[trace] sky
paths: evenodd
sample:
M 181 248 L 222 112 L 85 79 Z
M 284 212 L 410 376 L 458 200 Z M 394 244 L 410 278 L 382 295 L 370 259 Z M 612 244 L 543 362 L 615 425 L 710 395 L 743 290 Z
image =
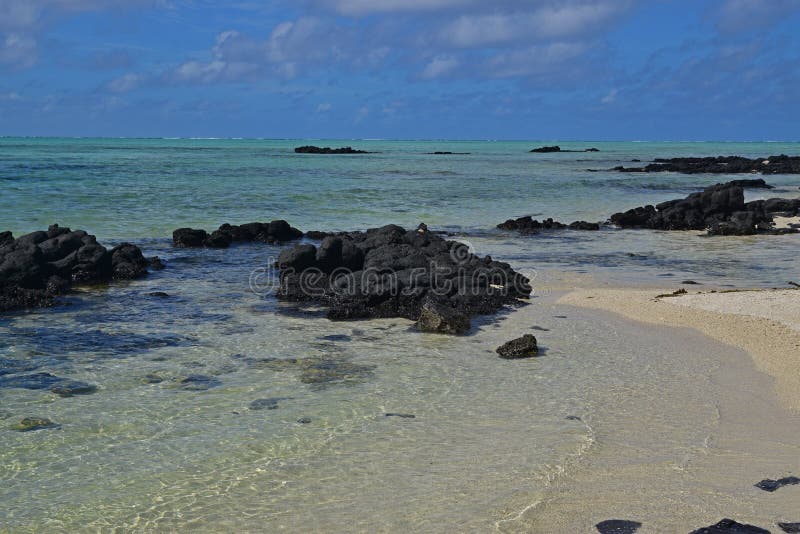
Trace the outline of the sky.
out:
M 278 0 L 267 2 L 249 0 L 0 0 L 0 135 L 152 137 L 383 138 L 410 139 L 715 140 L 800 140 L 800 0 Z

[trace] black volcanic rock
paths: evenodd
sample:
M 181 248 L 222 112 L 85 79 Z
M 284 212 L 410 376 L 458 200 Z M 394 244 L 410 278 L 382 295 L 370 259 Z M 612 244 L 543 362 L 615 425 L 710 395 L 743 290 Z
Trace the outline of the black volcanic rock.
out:
M 533 357 L 538 355 L 538 347 L 536 337 L 530 334 L 526 334 L 521 337 L 507 342 L 496 349 L 497 354 L 504 359 L 517 359 Z
M 595 148 L 589 148 L 582 150 L 565 150 L 558 146 L 543 146 L 530 150 L 531 153 L 548 153 L 563 152 L 567 153 L 582 152 L 599 152 L 599 149 Z
M 277 220 L 267 223 L 255 222 L 239 225 L 224 224 L 210 234 L 204 230 L 200 229 L 183 228 L 177 229 L 173 232 L 173 246 L 181 248 L 207 247 L 212 248 L 226 248 L 235 242 L 258 242 L 270 244 L 277 244 L 301 238 L 304 234 L 299 230 L 290 226 L 285 220 Z
M 370 152 L 361 150 L 357 150 L 350 147 L 332 148 L 328 147 L 306 146 L 302 146 L 294 149 L 294 153 L 311 154 L 366 154 Z
M 796 215 L 800 209 L 800 199 L 778 199 L 762 200 L 745 203 L 743 188 L 735 182 L 710 186 L 701 192 L 694 193 L 685 198 L 668 201 L 654 206 L 648 205 L 612 215 L 609 221 L 622 228 L 645 228 L 661 230 L 708 230 L 710 235 L 747 235 L 759 233 L 779 233 L 794 232 L 790 229 L 777 231 L 772 228 L 774 214 Z
M 719 174 L 759 173 L 768 175 L 777 174 L 800 174 L 800 156 L 780 155 L 753 159 L 737 156 L 666 158 L 656 158 L 654 162 L 643 167 L 630 167 L 618 166 L 611 170 L 622 172 L 675 172 L 687 174 L 698 174 L 702 173 Z M 751 185 L 746 187 L 765 187 L 760 185 L 756 186 Z
M 385 317 L 402 317 L 418 321 L 425 307 L 429 312 L 419 325 L 423 330 L 452 333 L 468 331 L 470 315 L 495 313 L 503 307 L 529 295 L 531 291 L 529 280 L 506 264 L 472 254 L 464 243 L 448 241 L 421 225 L 417 230 L 408 231 L 394 224 L 361 232 L 349 232 L 326 237 L 319 248 L 309 244 L 296 245 L 280 254 L 277 264 L 281 271 L 278 299 L 320 304 L 328 308 L 328 318 L 338 320 Z
M 600 534 L 633 534 L 638 531 L 642 524 L 642 523 L 636 521 L 612 519 L 596 523 L 595 527 Z
M 541 222 L 529 216 L 526 216 L 515 219 L 510 219 L 496 226 L 500 229 L 519 232 L 522 234 L 535 234 L 542 230 L 556 230 L 567 229 L 591 231 L 595 231 L 600 229 L 600 223 L 591 223 L 584 221 L 576 221 L 568 225 L 554 220 L 551 218 L 545 219 Z
M 692 531 L 690 534 L 771 534 L 768 530 L 747 524 L 742 524 L 730 519 L 726 518 L 713 525 Z
M 773 492 L 785 486 L 800 484 L 800 478 L 793 476 L 789 476 L 777 480 L 765 479 L 754 485 L 758 488 L 768 492 Z
M 0 312 L 9 310 L 42 307 L 51 305 L 54 297 L 69 292 L 73 284 L 86 284 L 138 278 L 147 274 L 148 263 L 137 246 L 127 243 L 122 244 L 109 251 L 97 242 L 95 237 L 81 230 L 73 231 L 52 224 L 46 232 L 40 231 L 25 235 L 15 239 L 8 231 L 0 235 Z
M 434 299 L 426 299 L 422 306 L 416 325 L 419 330 L 424 332 L 457 335 L 461 335 L 467 333 L 471 327 L 469 315 L 443 303 L 438 302 Z

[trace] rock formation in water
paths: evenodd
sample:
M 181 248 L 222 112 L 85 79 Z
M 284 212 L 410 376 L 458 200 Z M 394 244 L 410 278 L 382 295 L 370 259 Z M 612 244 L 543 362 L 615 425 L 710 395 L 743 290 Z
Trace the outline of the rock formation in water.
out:
M 531 153 L 551 153 L 562 152 L 566 153 L 583 152 L 599 152 L 599 149 L 595 148 L 587 148 L 583 150 L 567 150 L 563 149 L 559 146 L 543 146 L 530 150 Z
M 710 173 L 719 174 L 757 173 L 766 174 L 800 174 L 800 156 L 777 155 L 764 158 L 757 158 L 753 159 L 737 156 L 701 157 L 671 158 L 656 158 L 654 162 L 643 167 L 629 167 L 619 166 L 612 169 L 621 172 L 674 172 L 688 174 Z
M 521 337 L 507 342 L 495 350 L 501 359 L 519 359 L 537 356 L 539 351 L 536 337 L 530 334 L 526 334 Z
M 759 233 L 797 233 L 794 228 L 778 230 L 773 228 L 774 215 L 796 216 L 800 210 L 800 199 L 780 199 L 759 200 L 745 203 L 743 188 L 735 182 L 710 186 L 701 192 L 694 193 L 685 198 L 668 201 L 654 206 L 648 205 L 612 215 L 610 222 L 622 228 L 644 228 L 662 230 L 708 230 L 709 235 L 747 235 Z
M 329 147 L 305 146 L 294 148 L 294 153 L 311 154 L 366 154 L 370 152 L 361 150 L 357 150 L 350 147 L 333 148 Z
M 600 224 L 583 221 L 577 221 L 567 224 L 555 221 L 551 217 L 540 222 L 530 216 L 525 216 L 515 219 L 510 219 L 496 226 L 500 229 L 519 232 L 525 235 L 537 234 L 542 230 L 559 230 L 566 229 L 590 231 L 596 231 L 600 229 Z
M 10 232 L 0 233 L 0 311 L 41 307 L 51 305 L 54 297 L 69 292 L 73 284 L 86 284 L 138 278 L 147 274 L 148 260 L 144 258 L 140 249 L 132 244 L 124 243 L 110 250 L 97 243 L 95 236 L 81 230 L 73 231 L 52 224 L 47 231 L 37 231 L 14 239 Z
M 270 244 L 278 244 L 301 238 L 304 234 L 299 230 L 291 226 L 285 220 L 276 220 L 269 223 L 255 222 L 239 225 L 224 224 L 210 234 L 203 229 L 182 228 L 176 229 L 173 233 L 173 245 L 182 248 L 207 247 L 212 248 L 226 248 L 236 242 L 258 242 Z
M 334 320 L 387 317 L 404 317 L 418 322 L 418 328 L 424 331 L 453 334 L 465 333 L 470 327 L 469 318 L 475 314 L 492 314 L 504 307 L 530 295 L 531 289 L 528 279 L 505 263 L 472 254 L 464 243 L 446 240 L 421 225 L 417 230 L 407 231 L 395 224 L 361 232 L 348 232 L 325 237 L 319 247 L 309 244 L 298 244 L 281 252 L 276 265 L 281 269 L 278 298 L 287 301 L 316 303 L 328 307 L 328 317 Z

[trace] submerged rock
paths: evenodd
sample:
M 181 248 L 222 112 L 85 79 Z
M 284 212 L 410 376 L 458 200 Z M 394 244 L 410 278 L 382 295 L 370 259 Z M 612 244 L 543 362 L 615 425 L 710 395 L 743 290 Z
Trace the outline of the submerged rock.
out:
M 697 174 L 701 173 L 720 174 L 758 173 L 765 174 L 800 174 L 800 156 L 779 155 L 766 158 L 757 158 L 753 159 L 737 156 L 701 157 L 671 158 L 656 158 L 654 162 L 643 167 L 616 167 L 612 170 L 623 172 L 674 172 L 686 174 Z M 745 187 L 765 187 L 762 185 L 748 185 Z
M 13 430 L 20 432 L 36 431 L 39 430 L 57 428 L 59 425 L 46 418 L 28 417 L 23 419 L 12 427 Z
M 255 411 L 262 410 L 274 410 L 279 408 L 279 402 L 285 400 L 290 400 L 286 397 L 274 397 L 270 398 L 257 399 L 251 402 L 248 409 Z
M 302 238 L 303 233 L 283 220 L 275 220 L 268 223 L 260 222 L 255 222 L 238 225 L 223 224 L 216 230 L 210 234 L 203 229 L 182 228 L 176 229 L 173 233 L 173 246 L 181 248 L 195 248 L 199 247 L 218 248 L 228 248 L 232 243 L 241 242 L 258 242 L 270 244 L 278 244 Z
M 424 304 L 429 301 L 432 306 L 468 317 L 475 314 L 491 314 L 530 295 L 529 280 L 506 264 L 472 254 L 467 246 L 458 242 L 446 240 L 423 226 L 414 231 L 407 231 L 399 226 L 390 225 L 364 232 L 352 232 L 326 237 L 318 248 L 310 244 L 297 245 L 281 252 L 276 265 L 281 269 L 278 298 L 287 301 L 317 303 L 328 308 L 328 318 L 338 320 L 372 318 L 402 317 L 416 321 L 420 318 Z M 454 330 L 463 330 L 464 325 L 462 320 Z
M 800 209 L 800 199 L 774 199 L 756 201 L 745 203 L 743 188 L 733 182 L 710 186 L 701 192 L 694 193 L 685 198 L 668 201 L 654 206 L 648 205 L 612 215 L 610 222 L 622 228 L 644 228 L 662 230 L 707 230 L 710 235 L 747 235 L 759 233 L 785 233 L 798 231 L 794 229 L 777 231 L 773 230 L 773 214 L 779 213 L 792 216 L 796 215 Z
M 328 147 L 306 146 L 302 146 L 294 149 L 294 153 L 313 154 L 366 154 L 370 152 L 361 150 L 357 150 L 350 147 L 332 148 Z
M 51 386 L 50 391 L 62 397 L 71 397 L 77 395 L 87 395 L 95 393 L 97 391 L 97 387 L 91 384 L 79 381 L 72 381 L 70 380 Z
M 179 385 L 183 390 L 190 391 L 204 391 L 221 385 L 220 381 L 212 377 L 204 375 L 194 374 L 186 377 L 179 381 Z
M 416 418 L 416 416 L 412 414 L 396 413 L 384 413 L 385 417 L 395 417 L 405 419 L 412 419 Z
M 110 251 L 98 243 L 95 237 L 82 230 L 73 231 L 52 224 L 46 231 L 33 232 L 14 239 L 10 232 L 4 232 L 0 241 L 0 311 L 51 306 L 55 297 L 69 292 L 73 284 L 85 284 L 138 278 L 147 274 L 148 263 L 139 248 L 129 243 L 123 243 Z
M 25 389 L 32 390 L 43 390 L 58 386 L 66 381 L 65 379 L 46 372 L 42 372 L 25 375 L 9 376 L 0 376 L 0 387 Z
M 613 519 L 600 522 L 594 525 L 601 534 L 635 534 L 642 525 L 642 523 L 634 521 Z
M 521 337 L 507 342 L 496 349 L 497 354 L 504 359 L 519 359 L 537 356 L 539 351 L 536 337 L 530 334 L 526 334 Z
M 796 522 L 790 523 L 783 522 L 778 524 L 779 528 L 785 532 L 791 534 L 796 533 L 800 533 L 800 522 Z
M 254 362 L 255 367 L 264 368 L 276 371 L 283 371 L 292 370 L 299 371 L 299 378 L 302 383 L 309 384 L 319 388 L 336 383 L 359 383 L 373 376 L 374 366 L 356 364 L 343 359 L 336 359 L 328 357 L 308 357 L 306 358 L 290 358 L 286 359 L 270 358 Z
M 768 530 L 757 527 L 747 524 L 741 524 L 733 520 L 726 518 L 714 525 L 707 527 L 701 528 L 691 532 L 690 534 L 771 534 Z

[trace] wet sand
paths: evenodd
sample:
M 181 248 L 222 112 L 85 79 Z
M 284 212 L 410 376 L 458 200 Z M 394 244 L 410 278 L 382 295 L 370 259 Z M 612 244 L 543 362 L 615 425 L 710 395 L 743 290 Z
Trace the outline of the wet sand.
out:
M 611 311 L 630 320 L 629 324 L 646 336 L 660 331 L 675 340 L 672 355 L 657 346 L 643 352 L 663 374 L 665 385 L 662 391 L 648 392 L 638 384 L 626 384 L 618 391 L 608 391 L 590 422 L 595 443 L 578 462 L 554 481 L 542 498 L 499 527 L 502 532 L 596 532 L 595 523 L 612 518 L 642 522 L 640 533 L 685 532 L 713 524 L 725 517 L 778 532 L 777 522 L 800 522 L 800 486 L 787 486 L 771 494 L 754 487 L 756 481 L 800 474 L 800 326 L 797 321 L 800 291 L 763 291 L 695 294 L 659 299 L 655 296 L 672 291 L 602 288 L 573 290 L 557 300 L 558 304 L 596 312 L 600 318 Z M 716 398 L 704 407 L 715 412 L 715 423 L 693 434 L 688 428 L 664 430 L 676 424 L 675 404 L 703 409 L 688 397 L 693 391 L 681 383 L 670 383 L 669 366 L 700 365 Z M 617 327 L 620 337 L 629 337 L 632 331 Z
M 659 295 L 671 293 L 673 290 L 583 289 L 571 292 L 560 299 L 560 303 L 615 312 L 634 320 L 653 324 L 693 328 L 718 341 L 742 349 L 751 355 L 758 369 L 774 378 L 774 387 L 782 406 L 796 413 L 800 413 L 800 290 L 767 290 L 724 292 L 697 291 L 677 297 L 655 298 Z

